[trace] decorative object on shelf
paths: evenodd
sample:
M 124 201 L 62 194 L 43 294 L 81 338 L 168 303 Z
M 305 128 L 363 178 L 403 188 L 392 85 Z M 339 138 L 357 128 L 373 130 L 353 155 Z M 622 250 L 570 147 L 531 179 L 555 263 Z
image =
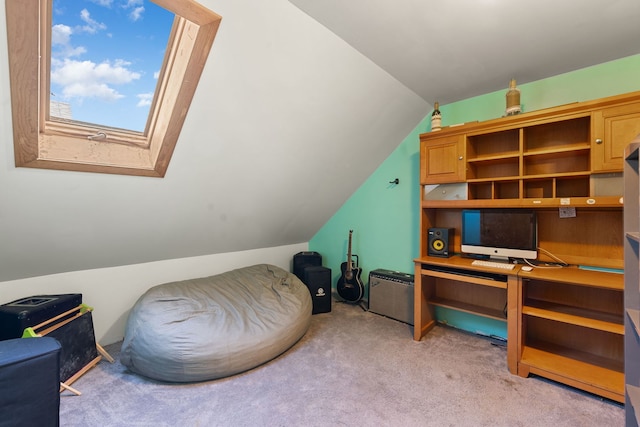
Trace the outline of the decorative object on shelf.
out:
M 439 103 L 435 101 L 434 108 L 431 119 L 431 131 L 437 131 L 441 129 L 441 113 L 439 109 Z
M 508 90 L 506 96 L 506 114 L 507 116 L 519 114 L 521 112 L 520 97 L 520 90 L 517 88 L 515 79 L 511 79 Z

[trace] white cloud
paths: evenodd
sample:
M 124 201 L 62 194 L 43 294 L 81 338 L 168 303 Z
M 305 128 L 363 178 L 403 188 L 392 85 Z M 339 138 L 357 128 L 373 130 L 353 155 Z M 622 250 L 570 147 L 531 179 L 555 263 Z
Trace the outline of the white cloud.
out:
M 115 100 L 125 97 L 114 89 L 103 83 L 94 82 L 89 84 L 79 82 L 65 86 L 63 90 L 63 96 L 66 98 L 98 98 L 105 101 L 117 101 Z
M 113 0 L 90 0 L 94 3 L 101 6 L 110 8 L 112 6 L 113 2 Z
M 141 75 L 126 68 L 131 63 L 121 60 L 117 60 L 113 62 L 107 61 L 97 64 L 91 61 L 81 61 L 71 60 L 67 58 L 62 61 L 52 61 L 51 82 L 63 86 L 62 93 L 65 98 L 98 98 L 109 101 L 113 101 L 125 97 L 110 85 L 126 84 L 139 79 Z
M 52 26 L 52 45 L 58 48 L 53 54 L 62 57 L 67 57 L 78 56 L 86 53 L 86 49 L 83 46 L 73 47 L 70 42 L 71 36 L 73 32 L 72 28 L 66 25 L 60 24 Z
M 137 7 L 132 11 L 131 11 L 129 15 L 130 19 L 134 21 L 134 22 L 140 20 L 145 9 L 144 7 Z
M 144 4 L 144 0 L 127 0 L 126 4 L 122 7 L 126 8 L 130 8 L 143 5 Z
M 87 25 L 82 26 L 81 29 L 83 31 L 91 34 L 95 34 L 99 30 L 103 30 L 107 28 L 107 27 L 104 23 L 100 23 L 91 18 L 89 11 L 87 9 L 83 9 L 80 13 L 80 17 L 82 21 L 84 21 Z
M 140 99 L 136 106 L 139 107 L 147 107 L 151 105 L 153 98 L 154 93 L 146 93 L 142 94 L 138 94 L 137 97 Z
M 62 24 L 57 24 L 52 26 L 52 45 L 68 45 L 70 41 L 70 38 L 72 34 L 72 30 L 69 26 Z
M 126 0 L 122 7 L 125 9 L 134 9 L 129 12 L 129 17 L 133 22 L 140 20 L 145 10 L 144 5 L 144 0 Z

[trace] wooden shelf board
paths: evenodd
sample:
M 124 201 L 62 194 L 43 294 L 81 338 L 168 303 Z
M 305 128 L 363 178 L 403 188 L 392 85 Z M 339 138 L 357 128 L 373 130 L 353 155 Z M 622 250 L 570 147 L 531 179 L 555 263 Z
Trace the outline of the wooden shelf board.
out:
M 510 160 L 518 160 L 521 154 L 517 151 L 513 151 L 511 152 L 507 152 L 499 154 L 487 155 L 482 155 L 467 159 L 467 162 L 470 163 L 487 162 L 498 161 L 500 162 Z
M 455 255 L 447 258 L 426 256 L 414 259 L 414 261 L 422 264 L 420 271 L 422 275 L 445 278 L 454 280 L 461 281 L 506 289 L 507 285 L 507 276 L 517 270 L 506 271 L 502 269 L 478 266 L 472 266 L 472 259 L 463 257 L 458 255 Z M 479 277 L 473 277 L 476 273 L 493 275 L 495 280 Z M 452 270 L 450 272 L 433 270 L 430 266 L 444 267 Z
M 606 208 L 623 209 L 623 204 L 619 202 L 623 195 L 618 196 L 580 197 L 546 198 L 527 198 L 499 199 L 481 199 L 459 200 L 422 200 L 422 208 L 447 208 L 451 209 L 460 208 L 497 208 L 501 207 L 526 208 L 548 208 L 571 207 L 590 209 L 599 209 Z M 468 183 L 474 183 L 497 181 L 499 180 L 469 180 Z M 571 199 L 569 204 L 561 203 L 561 200 Z M 516 180 L 520 178 L 503 179 L 506 180 Z M 595 201 L 593 203 L 586 201 Z
M 591 148 L 588 142 L 582 143 L 577 143 L 573 145 L 552 148 L 548 148 L 530 149 L 524 152 L 523 155 L 524 157 L 550 154 L 565 153 L 574 153 L 582 151 L 585 152 L 589 152 Z
M 569 369 L 575 369 L 581 373 L 584 368 L 602 368 L 608 376 L 612 372 L 617 372 L 624 376 L 624 361 L 601 356 L 576 349 L 571 348 L 545 341 L 528 339 L 525 348 L 533 350 L 538 356 L 550 360 L 557 358 L 552 364 L 557 362 L 560 367 L 567 362 Z
M 575 307 L 540 301 L 527 301 L 525 306 L 521 309 L 523 314 L 584 327 L 622 335 L 624 335 L 624 325 L 622 316 L 582 309 Z
M 522 178 L 518 175 L 512 175 L 510 176 L 505 176 L 485 178 L 469 178 L 466 182 L 470 184 L 478 183 L 483 184 L 491 184 L 492 182 L 517 181 Z
M 483 286 L 496 287 L 496 288 L 505 289 L 507 288 L 507 283 L 499 281 L 487 279 L 479 277 L 475 277 L 471 275 L 467 275 L 452 273 L 436 271 L 426 269 L 422 270 L 422 274 L 426 276 L 435 277 L 457 281 L 463 281 L 466 283 L 471 283 Z M 503 271 L 499 273 L 504 274 Z
M 500 310 L 490 308 L 462 302 L 458 301 L 439 298 L 434 298 L 429 300 L 429 304 L 436 306 L 447 308 L 472 314 L 505 322 L 507 321 L 505 314 Z
M 612 290 L 624 292 L 624 275 L 622 274 L 577 268 L 575 267 L 563 267 L 565 268 L 543 269 L 535 269 L 527 274 L 527 279 L 537 279 L 546 280 L 554 282 L 587 287 L 592 287 Z
M 554 173 L 542 174 L 535 174 L 523 175 L 520 179 L 527 180 L 550 180 L 555 178 L 578 177 L 584 177 L 586 178 L 590 176 L 590 171 L 575 171 L 573 172 Z
M 558 346 L 543 345 L 547 347 L 553 347 L 553 351 L 542 350 L 537 342 L 535 347 L 525 345 L 520 362 L 532 368 L 532 372 L 542 371 L 547 372 L 555 376 L 569 380 L 571 384 L 578 383 L 583 384 L 587 390 L 594 389 L 601 389 L 624 398 L 624 383 L 623 362 L 612 361 L 607 359 L 566 349 L 559 350 Z M 581 358 L 574 358 L 577 354 Z M 590 362 L 585 362 L 588 358 Z

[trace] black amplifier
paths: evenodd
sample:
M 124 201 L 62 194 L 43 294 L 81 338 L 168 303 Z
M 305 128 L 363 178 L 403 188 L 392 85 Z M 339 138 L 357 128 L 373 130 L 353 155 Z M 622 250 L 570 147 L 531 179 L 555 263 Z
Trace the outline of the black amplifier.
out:
M 377 269 L 370 272 L 369 277 L 369 311 L 382 315 L 413 325 L 414 323 L 414 275 L 400 272 L 382 269 Z
M 293 272 L 299 279 L 304 281 L 304 268 L 311 266 L 322 266 L 322 256 L 318 252 L 312 251 L 304 251 L 298 253 L 294 255 L 293 260 Z
M 0 306 L 0 340 L 5 340 L 15 338 L 20 338 L 26 328 L 35 326 L 43 322 L 79 306 L 82 302 L 82 294 L 63 294 L 61 295 L 42 295 L 25 298 L 8 303 Z

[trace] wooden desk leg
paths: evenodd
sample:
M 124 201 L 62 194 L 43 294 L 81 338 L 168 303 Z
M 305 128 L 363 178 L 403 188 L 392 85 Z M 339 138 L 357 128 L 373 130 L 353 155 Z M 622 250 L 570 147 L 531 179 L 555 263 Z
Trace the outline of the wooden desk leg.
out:
M 433 312 L 428 303 L 426 289 L 428 286 L 424 283 L 423 278 L 421 273 L 422 267 L 421 263 L 415 263 L 414 288 L 414 340 L 419 341 L 429 330 L 435 326 L 435 320 Z
M 507 283 L 507 361 L 508 369 L 511 374 L 517 374 L 518 368 L 518 350 L 519 326 L 520 320 L 518 314 L 518 300 L 519 296 L 518 285 L 518 280 L 516 276 L 509 275 Z

